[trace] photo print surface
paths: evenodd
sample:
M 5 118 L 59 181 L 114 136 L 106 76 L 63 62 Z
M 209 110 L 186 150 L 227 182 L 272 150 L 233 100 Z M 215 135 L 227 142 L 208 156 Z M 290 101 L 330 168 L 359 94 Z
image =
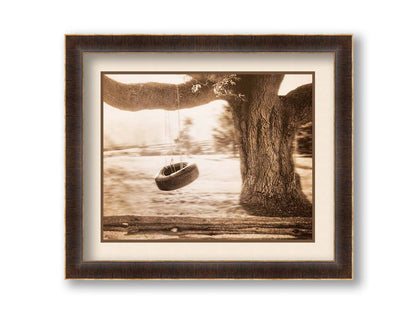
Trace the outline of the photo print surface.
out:
M 169 73 L 101 72 L 101 111 L 102 115 L 101 164 L 102 198 L 101 203 L 101 242 L 145 241 L 292 241 L 297 242 L 314 241 L 313 176 L 313 145 L 314 72 L 308 72 L 197 72 Z

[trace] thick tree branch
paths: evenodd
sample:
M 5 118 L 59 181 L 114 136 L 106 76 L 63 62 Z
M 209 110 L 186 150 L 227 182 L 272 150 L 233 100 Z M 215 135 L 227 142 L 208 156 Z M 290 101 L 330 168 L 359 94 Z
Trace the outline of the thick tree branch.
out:
M 223 75 L 214 75 L 194 74 L 191 80 L 185 83 L 177 85 L 173 84 L 151 82 L 147 83 L 124 84 L 116 81 L 105 75 L 103 77 L 103 92 L 104 102 L 118 109 L 129 111 L 136 111 L 148 109 L 156 109 L 175 110 L 178 108 L 177 97 L 179 91 L 180 108 L 190 108 L 206 104 L 214 100 L 223 99 L 233 102 L 234 98 L 227 95 L 220 96 L 214 92 L 214 84 L 225 76 Z M 312 84 L 308 84 L 299 87 L 285 95 L 280 97 L 288 114 L 294 117 L 298 126 L 312 121 Z M 254 88 L 251 84 L 253 76 L 243 77 L 243 88 L 244 87 Z M 276 88 L 271 88 L 270 92 L 277 92 Z M 244 86 L 245 79 L 250 85 Z
M 180 108 L 190 108 L 208 103 L 212 101 L 220 99 L 214 92 L 212 83 L 200 84 L 195 79 L 179 85 L 153 82 L 148 83 L 126 84 L 118 82 L 104 75 L 103 78 L 103 98 L 106 103 L 118 109 L 129 111 L 137 111 L 147 109 L 156 109 L 175 110 L 178 108 L 177 99 L 177 93 L 179 90 Z

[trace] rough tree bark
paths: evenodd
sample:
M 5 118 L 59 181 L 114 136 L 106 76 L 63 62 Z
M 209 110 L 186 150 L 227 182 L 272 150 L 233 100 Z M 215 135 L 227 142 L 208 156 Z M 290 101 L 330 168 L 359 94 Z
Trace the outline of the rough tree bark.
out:
M 248 75 L 240 77 L 238 92 L 245 95 L 245 101 L 229 99 L 233 112 L 236 130 L 239 132 L 242 185 L 240 200 L 241 204 L 252 214 L 266 216 L 312 216 L 312 206 L 302 191 L 299 177 L 296 173 L 293 158 L 293 141 L 298 127 L 311 116 L 312 98 L 312 92 L 311 85 L 305 85 L 291 92 L 285 97 L 278 96 L 277 92 L 283 79 L 283 75 Z M 304 100 L 308 102 L 300 104 L 299 100 Z
M 295 171 L 293 156 L 293 142 L 296 132 L 300 126 L 312 120 L 312 84 L 304 85 L 292 91 L 285 96 L 278 96 L 278 91 L 284 75 L 280 74 L 260 75 L 251 74 L 235 76 L 233 82 L 221 83 L 226 75 L 221 74 L 199 75 L 192 75 L 193 79 L 177 87 L 171 84 L 150 83 L 140 84 L 122 84 L 104 76 L 103 85 L 104 102 L 120 109 L 134 111 L 144 109 L 163 109 L 172 110 L 177 109 L 176 98 L 179 89 L 181 108 L 187 108 L 205 104 L 216 99 L 224 99 L 228 101 L 232 109 L 235 129 L 239 133 L 240 143 L 240 153 L 242 184 L 240 203 L 250 214 L 266 216 L 312 216 L 312 206 L 302 191 L 299 177 Z M 218 92 L 219 82 L 222 89 Z

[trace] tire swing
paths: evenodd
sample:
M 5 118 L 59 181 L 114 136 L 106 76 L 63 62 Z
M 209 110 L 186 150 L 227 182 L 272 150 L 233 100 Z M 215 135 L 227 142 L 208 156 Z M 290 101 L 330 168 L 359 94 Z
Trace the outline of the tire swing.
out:
M 180 106 L 179 93 L 178 86 L 176 86 L 177 96 L 178 127 L 179 132 L 178 137 L 178 143 L 180 158 L 180 162 L 174 163 L 172 158 L 170 164 L 163 167 L 156 176 L 155 181 L 158 188 L 163 191 L 170 191 L 178 189 L 190 184 L 197 179 L 199 175 L 199 171 L 197 165 L 194 163 L 190 163 L 182 161 L 182 150 L 180 144 L 181 129 L 180 118 L 180 112 L 179 114 Z M 170 125 L 168 125 L 169 131 L 170 133 Z M 165 161 L 166 164 L 166 158 Z

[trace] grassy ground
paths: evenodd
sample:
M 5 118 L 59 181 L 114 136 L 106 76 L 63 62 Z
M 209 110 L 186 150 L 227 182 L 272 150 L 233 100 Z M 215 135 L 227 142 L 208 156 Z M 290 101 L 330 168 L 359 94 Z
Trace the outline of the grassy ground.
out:
M 185 158 L 187 162 L 195 162 L 198 166 L 200 174 L 199 178 L 191 184 L 181 189 L 173 191 L 160 191 L 154 181 L 154 177 L 165 164 L 165 156 L 140 156 L 135 149 L 118 151 L 108 151 L 104 153 L 104 203 L 104 216 L 153 216 L 217 218 L 253 218 L 238 204 L 241 185 L 239 158 L 231 158 L 227 155 L 197 155 Z M 305 158 L 295 157 L 297 171 L 301 177 L 302 187 L 304 192 L 311 201 L 312 199 L 312 158 Z M 111 233 L 106 233 L 105 238 L 111 238 Z

